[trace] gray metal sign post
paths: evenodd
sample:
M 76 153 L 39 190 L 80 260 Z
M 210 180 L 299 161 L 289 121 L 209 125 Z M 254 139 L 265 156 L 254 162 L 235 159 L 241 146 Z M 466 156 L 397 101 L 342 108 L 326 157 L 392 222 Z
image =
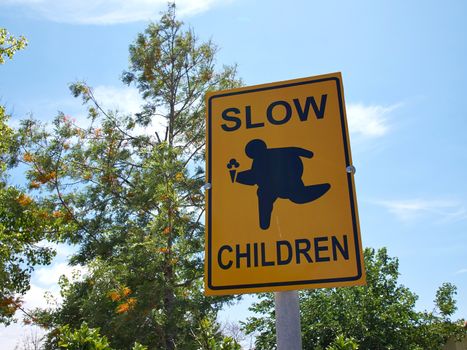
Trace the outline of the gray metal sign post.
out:
M 276 324 L 276 330 L 277 350 L 301 350 L 302 347 L 300 319 L 298 291 L 286 291 L 284 292 L 275 292 L 275 302 Z

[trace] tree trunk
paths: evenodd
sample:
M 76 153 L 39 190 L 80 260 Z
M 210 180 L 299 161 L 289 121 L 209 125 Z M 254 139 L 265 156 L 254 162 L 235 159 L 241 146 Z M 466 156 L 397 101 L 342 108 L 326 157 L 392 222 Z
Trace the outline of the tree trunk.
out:
M 167 317 L 165 328 L 165 345 L 167 350 L 175 350 L 175 339 L 176 333 L 174 319 L 175 321 L 174 312 L 174 308 L 175 300 L 172 288 L 169 284 L 165 290 L 165 299 L 164 297 L 165 310 Z M 173 271 L 169 271 L 170 275 Z M 172 270 L 170 267 L 169 270 Z

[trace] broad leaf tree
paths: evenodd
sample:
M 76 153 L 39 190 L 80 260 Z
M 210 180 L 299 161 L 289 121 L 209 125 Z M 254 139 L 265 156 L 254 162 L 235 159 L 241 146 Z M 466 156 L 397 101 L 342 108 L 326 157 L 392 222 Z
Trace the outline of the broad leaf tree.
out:
M 79 123 L 62 113 L 54 121 L 53 128 L 45 128 L 31 121 L 20 131 L 23 136 L 32 130 L 24 144 L 33 161 L 27 177 L 43 196 L 56 204 L 56 216 L 67 222 L 70 228 L 62 236 L 69 242 L 77 245 L 77 251 L 70 262 L 87 266 L 88 272 L 81 281 L 62 280 L 63 303 L 57 310 L 37 310 L 32 320 L 55 331 L 49 333 L 49 348 L 57 345 L 60 326 L 66 325 L 78 330 L 83 321 L 106 337 L 114 349 L 129 349 L 136 341 L 152 349 L 191 349 L 206 348 L 221 336 L 215 329 L 216 312 L 229 298 L 204 297 L 202 289 L 204 228 L 203 224 L 204 196 L 201 188 L 204 183 L 204 139 L 205 127 L 204 94 L 211 89 L 238 87 L 235 67 L 225 67 L 217 72 L 215 68 L 216 47 L 210 42 L 199 42 L 192 30 L 186 30 L 176 18 L 173 4 L 158 22 L 150 24 L 144 33 L 139 34 L 130 48 L 130 68 L 123 75 L 123 81 L 138 88 L 145 100 L 140 113 L 133 115 L 123 115 L 116 111 L 109 111 L 96 99 L 90 86 L 82 82 L 71 85 L 71 93 L 82 100 L 88 111 L 88 122 Z
M 25 152 L 24 159 L 19 157 L 20 144 L 19 140 L 20 136 L 8 125 L 9 116 L 6 112 L 4 106 L 0 105 L 0 323 L 8 324 L 14 320 L 14 316 L 17 310 L 24 310 L 21 297 L 27 292 L 30 287 L 31 274 L 35 266 L 50 263 L 55 251 L 43 244 L 43 240 L 56 241 L 59 236 L 58 221 L 52 216 L 53 208 L 31 196 L 29 189 L 11 185 L 9 176 L 9 172 L 20 162 L 27 163 L 30 155 Z M 6 29 L 0 28 L 0 64 L 5 63 L 4 57 L 12 58 L 16 51 L 25 47 L 27 43 L 24 37 L 15 38 L 9 34 Z
M 367 286 L 356 287 L 307 290 L 300 292 L 301 321 L 304 349 L 318 349 L 335 348 L 340 343 L 345 343 L 345 338 L 351 339 L 360 350 L 407 349 L 439 349 L 451 337 L 462 337 L 465 333 L 462 320 L 454 321 L 449 319 L 456 310 L 455 301 L 456 287 L 446 282 L 439 289 L 435 298 L 436 309 L 430 312 L 418 312 L 415 308 L 417 296 L 406 287 L 398 283 L 398 260 L 389 256 L 385 248 L 378 250 L 366 249 L 364 253 L 367 276 Z M 245 330 L 249 333 L 257 333 L 256 345 L 258 349 L 275 349 L 274 312 L 274 303 L 272 295 L 264 294 L 259 302 L 251 308 L 259 316 L 249 318 L 245 325 Z
M 4 28 L 0 28 L 0 64 L 5 64 L 5 58 L 9 58 L 11 60 L 16 52 L 23 49 L 27 46 L 27 42 L 26 38 L 22 36 L 16 37 L 12 35 Z

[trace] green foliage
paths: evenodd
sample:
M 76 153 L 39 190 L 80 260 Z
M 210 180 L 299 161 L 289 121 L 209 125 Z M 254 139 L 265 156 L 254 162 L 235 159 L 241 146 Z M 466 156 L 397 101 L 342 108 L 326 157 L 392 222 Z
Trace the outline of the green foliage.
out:
M 13 131 L 7 124 L 9 118 L 5 111 L 4 107 L 0 105 L 0 135 L 3 135 L 0 139 L 0 181 L 3 181 L 2 177 L 6 169 L 8 152 L 11 146 L 13 138 Z
M 59 349 L 76 350 L 112 350 L 106 337 L 99 334 L 99 329 L 89 328 L 85 321 L 83 322 L 80 328 L 72 331 L 68 325 L 63 326 L 59 328 L 59 334 L 58 347 Z
M 58 328 L 54 335 L 55 336 L 56 348 L 70 350 L 114 350 L 106 337 L 100 334 L 100 328 L 90 328 L 84 321 L 79 328 L 73 330 L 69 325 L 65 325 Z M 199 347 L 196 349 L 217 350 L 241 350 L 240 346 L 236 341 L 229 337 L 222 337 L 218 334 L 211 334 L 203 340 L 198 338 Z M 148 347 L 136 342 L 135 342 L 131 350 L 148 350 Z M 205 321 L 203 326 L 209 328 L 208 333 L 212 330 L 210 321 Z
M 346 338 L 341 334 L 336 337 L 332 344 L 327 347 L 326 346 L 326 350 L 356 350 L 359 348 L 358 345 L 353 338 Z
M 215 344 L 209 349 L 216 350 L 241 350 L 241 346 L 231 337 L 225 336 L 227 337 L 223 337 L 222 342 L 219 344 Z
M 194 335 L 198 344 L 199 344 L 199 349 L 214 350 L 240 350 L 241 347 L 232 337 L 224 336 L 219 332 L 219 325 L 214 322 L 209 318 L 205 318 L 200 322 L 197 330 Z
M 148 350 L 147 346 L 144 346 L 136 342 L 135 343 L 132 349 L 133 350 Z
M 10 59 L 12 59 L 15 53 L 20 50 L 24 49 L 27 45 L 27 41 L 25 37 L 21 36 L 17 38 L 9 34 L 5 28 L 0 28 L 0 64 L 5 64 L 5 58 L 7 57 Z
M 0 248 L 0 323 L 9 323 L 13 315 L 21 306 L 21 301 L 18 295 L 24 294 L 29 288 L 30 276 L 34 266 L 39 265 L 49 264 L 55 252 L 51 248 L 39 245 L 42 240 L 48 238 L 52 240 L 56 230 L 53 223 L 41 217 L 46 212 L 28 196 L 14 187 L 0 187 L 0 239 L 1 243 Z
M 456 303 L 455 296 L 457 293 L 457 287 L 450 283 L 443 283 L 438 289 L 434 300 L 436 307 L 434 311 L 422 313 L 418 323 L 418 330 L 420 337 L 424 340 L 423 345 L 419 348 L 439 348 L 451 338 L 462 341 L 467 335 L 464 325 L 464 320 L 452 321 L 450 318 L 457 308 Z
M 276 349 L 275 322 L 274 296 L 270 293 L 262 293 L 257 295 L 260 301 L 253 304 L 249 309 L 251 311 L 260 316 L 253 316 L 248 318 L 246 323 L 243 323 L 243 328 L 246 334 L 256 334 L 255 345 L 257 349 Z
M 160 116 L 167 121 L 164 136 L 157 134 L 158 140 L 164 139 L 171 147 L 178 143 L 182 143 L 184 149 L 189 148 L 198 150 L 204 147 L 204 133 L 205 129 L 204 112 L 204 96 L 207 91 L 215 89 L 237 87 L 242 83 L 235 78 L 236 67 L 224 67 L 221 72 L 214 71 L 214 61 L 217 48 L 211 41 L 199 44 L 195 34 L 191 29 L 183 31 L 183 23 L 177 20 L 175 14 L 175 4 L 170 4 L 167 12 L 163 14 L 159 22 L 149 25 L 145 32 L 138 35 L 136 40 L 130 47 L 130 70 L 123 73 L 122 80 L 128 84 L 135 84 L 138 88 L 146 102 L 141 113 L 137 114 L 136 122 L 147 126 L 155 116 Z M 201 159 L 202 153 L 196 152 L 193 156 L 195 160 Z
M 454 297 L 457 293 L 457 287 L 450 283 L 443 283 L 443 285 L 437 290 L 436 295 L 435 303 L 438 308 L 443 316 L 447 317 L 452 315 L 457 309 L 456 302 Z
M 6 113 L 4 107 L 0 105 L 0 243 L 0 323 L 9 324 L 17 310 L 22 308 L 21 296 L 29 289 L 31 273 L 36 265 L 49 264 L 55 252 L 51 249 L 39 243 L 46 239 L 52 241 L 57 241 L 59 228 L 58 223 L 52 216 L 52 207 L 46 203 L 32 198 L 26 190 L 8 185 L 8 169 L 23 160 L 18 158 L 19 142 L 20 135 L 7 125 L 9 117 Z M 11 58 L 16 50 L 23 48 L 27 44 L 24 38 L 16 39 L 8 35 L 5 29 L 0 29 L 0 63 L 4 63 L 3 56 L 5 55 Z
M 447 313 L 455 311 L 455 287 L 450 284 L 444 284 L 437 293 L 436 301 L 442 315 L 431 312 L 419 312 L 415 310 L 416 295 L 398 282 L 398 260 L 389 256 L 385 248 L 378 250 L 366 249 L 364 253 L 367 273 L 367 285 L 359 287 L 308 290 L 300 292 L 302 332 L 304 349 L 325 349 L 330 346 L 337 346 L 346 338 L 350 338 L 359 345 L 359 349 L 399 349 L 438 349 L 452 336 L 461 337 L 463 332 L 460 322 L 451 322 L 443 312 Z M 275 347 L 274 316 L 274 304 L 272 295 L 265 294 L 259 303 L 253 305 L 252 310 L 261 316 L 249 318 L 245 326 L 246 333 L 258 333 L 256 343 L 257 349 L 270 349 Z
M 137 341 L 153 349 L 199 349 L 199 340 L 206 340 L 202 348 L 210 349 L 223 341 L 215 322 L 216 312 L 232 297 L 205 297 L 202 290 L 204 228 L 202 221 L 204 210 L 204 196 L 200 189 L 204 182 L 204 94 L 210 89 L 238 86 L 234 68 L 226 68 L 216 73 L 214 65 L 215 48 L 210 42 L 199 44 L 191 30 L 184 31 L 181 23 L 175 19 L 175 7 L 171 5 L 158 24 L 151 24 L 130 48 L 130 70 L 124 74 L 124 82 L 137 84 L 146 101 L 140 114 L 126 115 L 104 109 L 95 98 L 91 87 L 80 81 L 70 86 L 73 96 L 81 98 L 88 111 L 89 121 L 87 125 L 79 125 L 70 116 L 59 114 L 50 129 L 30 120 L 24 122 L 20 130 L 23 159 L 28 158 L 30 166 L 27 175 L 30 186 L 40 193 L 42 198 L 55 205 L 53 213 L 65 225 L 60 237 L 78 247 L 70 263 L 87 265 L 88 273 L 83 280 L 71 281 L 61 279 L 63 303 L 57 310 L 35 310 L 33 321 L 50 328 L 48 348 L 53 348 L 54 330 L 66 324 L 75 329 L 84 321 L 92 327 L 99 328 L 114 349 L 128 349 Z M 165 128 L 149 133 L 145 130 L 161 123 Z

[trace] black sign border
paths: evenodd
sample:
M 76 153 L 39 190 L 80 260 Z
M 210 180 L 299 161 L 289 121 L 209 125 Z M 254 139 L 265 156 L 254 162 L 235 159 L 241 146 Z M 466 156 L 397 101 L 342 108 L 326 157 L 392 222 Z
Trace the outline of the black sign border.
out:
M 276 282 L 245 284 L 214 286 L 212 283 L 212 234 L 211 230 L 212 226 L 212 187 L 208 190 L 207 233 L 208 238 L 207 247 L 208 256 L 207 261 L 208 266 L 207 273 L 207 284 L 209 289 L 216 291 L 239 289 L 249 289 L 283 286 L 310 285 L 324 283 L 329 283 L 355 281 L 362 277 L 362 270 L 360 252 L 358 222 L 352 177 L 352 173 L 347 173 L 347 178 L 351 210 L 356 255 L 357 269 L 357 275 L 353 276 L 324 279 L 305 280 L 281 282 Z M 340 80 L 337 76 L 336 77 L 323 78 L 287 83 L 272 86 L 252 88 L 247 90 L 243 90 L 218 94 L 210 97 L 208 101 L 208 116 L 207 133 L 208 137 L 207 148 L 208 153 L 207 176 L 208 183 L 212 184 L 212 99 L 242 94 L 310 84 L 320 83 L 328 81 L 335 81 L 338 95 L 341 125 L 344 148 L 346 167 L 350 165 L 350 151 L 348 143 L 346 124 L 344 109 L 344 103 Z

